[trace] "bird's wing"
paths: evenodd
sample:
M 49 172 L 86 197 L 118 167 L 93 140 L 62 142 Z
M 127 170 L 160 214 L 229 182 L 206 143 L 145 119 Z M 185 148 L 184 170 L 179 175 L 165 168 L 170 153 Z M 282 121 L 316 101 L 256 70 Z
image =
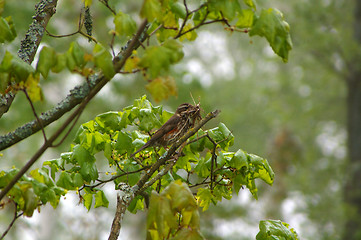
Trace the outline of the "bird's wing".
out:
M 164 134 L 169 132 L 176 128 L 180 117 L 178 114 L 175 114 L 164 124 L 154 133 L 150 140 L 154 140 L 155 141 L 161 138 Z

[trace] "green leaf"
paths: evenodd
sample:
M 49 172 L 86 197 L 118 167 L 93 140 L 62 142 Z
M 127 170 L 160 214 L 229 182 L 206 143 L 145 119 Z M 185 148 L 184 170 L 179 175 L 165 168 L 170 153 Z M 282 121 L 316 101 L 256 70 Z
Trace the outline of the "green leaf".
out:
M 44 46 L 41 51 L 39 57 L 39 59 L 37 65 L 36 70 L 41 73 L 44 78 L 47 78 L 49 70 L 54 67 L 55 67 L 57 63 L 57 59 L 55 50 L 52 48 L 45 46 Z
M 182 49 L 183 47 L 184 46 L 177 41 L 173 39 L 167 40 L 169 41 L 164 42 L 163 47 L 167 50 L 170 57 L 171 63 L 175 63 L 179 61 L 183 58 L 184 54 Z
M 183 19 L 185 18 L 187 13 L 186 14 L 186 9 L 184 5 L 184 4 L 181 3 L 177 1 L 175 1 L 170 3 L 170 8 L 173 13 L 178 17 L 182 18 Z
M 80 173 L 76 173 L 74 174 L 73 175 L 73 179 L 74 187 L 81 187 L 84 183 L 84 181 L 81 174 Z
M 247 184 L 247 180 L 243 174 L 239 173 L 237 174 L 236 174 L 235 178 L 232 179 L 233 182 L 234 192 L 238 195 L 239 192 L 242 187 L 242 186 Z
M 214 189 L 213 190 L 213 195 L 217 201 L 221 201 L 223 197 L 224 198 L 228 200 L 230 200 L 232 197 L 232 190 L 229 186 L 221 185 L 216 185 Z
M 188 41 L 193 41 L 197 38 L 197 34 L 195 30 L 189 31 L 195 26 L 194 25 L 190 23 L 186 25 L 183 29 L 182 33 L 186 32 L 188 33 L 185 34 L 180 37 L 181 42 L 182 41 L 185 39 L 190 40 Z M 187 31 L 188 31 L 190 32 L 187 32 Z
M 110 53 L 102 46 L 100 44 L 96 44 L 93 51 L 94 53 L 95 62 L 96 66 L 100 68 L 103 72 L 104 76 L 110 79 L 115 75 L 115 71 L 113 66 L 112 57 Z
M 178 224 L 176 215 L 173 212 L 171 207 L 170 200 L 165 196 L 160 195 L 153 191 L 150 198 L 150 204 L 147 219 L 147 231 L 149 235 L 152 230 L 154 230 L 153 235 L 154 233 L 157 237 L 152 239 L 163 239 L 168 236 L 169 233 L 172 228 L 176 228 Z
M 131 152 L 133 149 L 133 145 L 132 143 L 133 141 L 130 134 L 125 132 L 119 132 L 117 141 L 114 147 L 121 154 L 127 152 Z
M 95 118 L 95 122 L 97 123 L 100 128 L 104 129 L 104 131 L 109 132 L 110 130 L 115 131 L 121 130 L 119 127 L 119 125 L 121 118 L 119 115 L 119 113 L 117 112 L 111 111 L 113 112 L 109 112 L 103 113 L 99 115 Z
M 62 54 L 56 54 L 56 64 L 51 68 L 52 72 L 57 73 L 61 72 L 67 65 L 67 57 L 66 52 L 64 55 L 64 53 Z
M 139 180 L 141 176 L 141 172 L 137 172 L 137 173 L 130 174 L 126 176 L 127 181 L 130 186 L 132 186 L 136 184 Z M 139 164 L 126 164 L 128 165 L 124 165 L 124 169 L 123 170 L 127 172 L 133 172 L 139 170 L 140 166 Z
M 84 201 L 84 205 L 87 209 L 89 211 L 91 207 L 93 199 L 93 194 L 91 193 L 85 193 L 83 197 Z
M 228 164 L 232 167 L 237 169 L 238 170 L 242 168 L 242 167 L 246 167 L 248 170 L 248 165 L 246 153 L 239 149 L 234 155 Z
M 144 204 L 141 196 L 139 195 L 137 196 L 132 200 L 127 209 L 128 209 L 128 211 L 134 214 L 136 214 L 138 210 L 143 210 L 144 208 Z
M 158 77 L 154 79 L 144 87 L 150 92 L 150 93 L 156 102 L 160 102 L 160 101 L 168 99 L 171 96 L 177 96 L 178 91 L 177 90 L 176 84 L 174 78 L 172 77 L 166 76 L 168 77 Z
M 250 36 L 258 35 L 266 38 L 272 48 L 274 52 L 282 58 L 284 62 L 288 62 L 288 54 L 292 47 L 292 43 L 289 30 L 290 31 L 288 23 L 284 21 L 284 18 L 282 13 L 276 9 L 271 8 L 267 10 L 262 10 L 261 14 L 259 18 L 255 20 L 254 26 L 252 28 L 250 32 Z
M 145 18 L 150 22 L 157 18 L 159 19 L 162 17 L 162 13 L 161 4 L 159 0 L 144 0 L 140 13 L 141 17 Z
M 288 224 L 284 223 L 279 220 L 262 220 L 261 222 L 260 220 L 259 228 L 260 230 L 256 237 L 257 240 L 297 240 L 298 238 L 297 233 L 294 232 L 294 230 L 292 231 L 288 228 Z
M 65 55 L 66 55 L 67 65 L 67 66 L 70 71 L 74 71 L 77 68 L 81 68 L 83 67 L 85 63 L 84 58 L 84 52 L 81 48 L 77 42 L 72 42 L 68 50 Z
M 150 78 L 154 79 L 160 74 L 162 70 L 168 71 L 170 65 L 175 63 L 179 61 L 183 58 L 184 54 L 182 50 L 182 45 L 175 40 L 168 40 L 161 46 L 154 46 L 147 48 L 143 57 L 139 60 L 138 66 L 142 67 L 147 68 L 150 74 Z
M 60 174 L 58 181 L 57 180 L 56 185 L 63 188 L 68 190 L 72 190 L 74 189 L 74 185 L 73 180 L 71 177 L 71 174 L 64 171 Z
M 35 194 L 33 190 L 33 188 L 29 187 L 24 192 L 23 199 L 24 197 L 25 205 L 23 210 L 25 216 L 30 217 L 32 216 L 34 211 L 38 206 L 39 200 L 37 196 Z
M 241 9 L 241 7 L 238 1 L 239 0 L 226 0 L 222 1 L 216 0 L 208 0 L 208 6 L 210 11 L 217 16 L 218 15 L 217 12 L 221 12 L 224 17 L 229 20 L 231 20 L 235 17 L 236 13 L 240 11 Z
M 254 20 L 254 12 L 250 9 L 242 9 L 238 17 L 238 19 L 235 25 L 240 28 L 249 28 L 253 26 Z
M 6 51 L 2 62 L 0 67 L 0 71 L 9 73 L 13 76 L 14 76 L 17 83 L 21 82 L 25 82 L 29 75 L 35 72 L 35 71 L 32 67 L 32 66 L 26 63 L 16 55 L 12 55 L 10 52 Z
M 267 160 L 260 157 L 256 155 L 252 154 L 248 154 L 250 160 L 252 165 L 255 167 L 254 172 L 254 178 L 259 178 L 266 182 L 267 184 L 272 185 L 274 180 L 274 173 L 272 169 Z
M 256 9 L 256 5 L 254 1 L 255 0 L 244 0 L 244 3 L 248 6 L 254 9 L 255 11 Z
M 98 177 L 98 173 L 97 168 L 95 164 L 95 157 L 88 152 L 85 148 L 80 145 L 76 145 L 73 149 L 73 158 L 79 163 L 80 167 L 80 173 L 85 181 L 89 182 L 92 180 L 96 180 Z
M 205 239 L 199 230 L 200 229 L 186 228 L 181 228 L 173 238 L 170 238 L 170 240 L 185 240 L 183 239 L 190 240 L 201 240 Z
M 0 17 L 0 43 L 4 43 L 6 41 L 10 42 L 15 39 L 16 35 L 15 27 L 14 26 L 11 16 L 4 18 Z
M 43 183 L 50 186 L 53 186 L 54 184 L 50 178 L 48 172 L 49 170 L 47 168 L 43 167 L 42 168 L 38 168 L 31 171 L 30 174 L 34 180 L 39 181 L 37 182 Z
M 206 211 L 209 207 L 210 203 L 213 202 L 213 196 L 210 189 L 208 188 L 200 188 L 197 193 L 197 198 L 199 206 L 203 208 L 203 211 Z
M 188 210 L 193 210 L 197 208 L 197 205 L 192 193 L 186 184 L 182 182 L 179 180 L 171 182 L 171 183 L 167 186 L 161 194 L 166 196 L 170 196 L 172 209 L 177 211 L 180 212 L 184 209 Z
M 223 123 L 219 123 L 218 127 L 211 129 L 207 131 L 209 135 L 213 140 L 214 142 L 219 143 L 219 147 L 220 145 L 222 149 L 227 150 L 229 146 L 232 146 L 234 142 L 234 137 L 232 133 L 229 130 Z M 213 148 L 213 144 L 207 139 L 206 142 L 206 147 L 210 149 L 212 149 Z
M 204 158 L 202 158 L 197 164 L 194 169 L 195 173 L 200 177 L 208 177 L 210 173 L 210 172 L 206 164 L 206 159 Z
M 153 128 L 160 125 L 159 121 L 154 112 L 150 109 L 142 108 L 144 109 L 140 109 L 138 119 L 139 117 L 139 130 L 146 132 L 150 132 Z
M 115 25 L 115 29 L 117 34 L 121 35 L 130 36 L 135 33 L 135 32 L 137 28 L 136 22 L 127 14 L 121 13 L 123 12 L 118 12 L 113 21 Z
M 102 207 L 106 207 L 107 208 L 109 204 L 109 202 L 105 195 L 103 191 L 99 190 L 95 195 L 95 201 L 94 208 Z

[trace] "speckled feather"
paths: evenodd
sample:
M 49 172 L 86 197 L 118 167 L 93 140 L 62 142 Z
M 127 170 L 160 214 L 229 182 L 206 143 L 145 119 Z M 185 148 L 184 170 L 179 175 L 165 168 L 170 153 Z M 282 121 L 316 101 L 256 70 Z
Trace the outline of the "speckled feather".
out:
M 174 115 L 154 133 L 147 143 L 146 143 L 129 157 L 135 157 L 133 156 L 146 148 L 153 146 L 161 146 L 165 147 L 175 142 L 183 135 L 188 131 L 188 129 L 194 125 L 195 120 L 200 118 L 199 109 L 198 105 L 194 106 L 187 103 L 182 103 L 177 109 Z

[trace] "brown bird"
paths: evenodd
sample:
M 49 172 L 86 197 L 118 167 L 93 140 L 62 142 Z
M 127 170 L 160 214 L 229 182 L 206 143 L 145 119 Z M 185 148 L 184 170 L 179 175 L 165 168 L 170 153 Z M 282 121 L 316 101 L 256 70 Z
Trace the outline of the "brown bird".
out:
M 174 143 L 178 140 L 192 127 L 193 127 L 196 121 L 197 120 L 201 119 L 200 110 L 199 104 L 194 106 L 188 103 L 184 103 L 179 105 L 174 115 L 163 125 L 154 133 L 147 143 L 146 143 L 129 157 L 133 158 L 135 154 L 136 154 L 148 147 L 153 146 L 161 146 L 166 147 Z

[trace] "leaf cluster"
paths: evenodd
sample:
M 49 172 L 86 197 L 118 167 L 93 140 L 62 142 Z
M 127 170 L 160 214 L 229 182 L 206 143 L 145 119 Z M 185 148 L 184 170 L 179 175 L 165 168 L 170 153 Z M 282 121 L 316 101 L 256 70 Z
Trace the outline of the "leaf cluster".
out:
M 7 195 L 17 203 L 19 210 L 30 216 L 37 207 L 48 202 L 56 209 L 61 197 L 69 191 L 76 191 L 84 205 L 89 210 L 93 207 L 107 207 L 109 202 L 100 187 L 112 181 L 116 187 L 122 182 L 134 186 L 165 150 L 161 149 L 147 149 L 140 153 L 133 159 L 128 157 L 149 139 L 148 133 L 162 125 L 173 113 L 163 110 L 161 106 L 154 106 L 144 97 L 134 101 L 133 105 L 125 108 L 119 112 L 109 112 L 98 115 L 95 119 L 83 124 L 78 130 L 70 151 L 64 153 L 57 159 L 45 161 L 42 167 L 31 171 L 30 176 L 23 177 Z M 233 143 L 234 137 L 224 124 L 220 123 L 218 127 L 206 131 L 200 130 L 198 134 L 189 139 L 189 143 L 183 149 L 183 156 L 179 158 L 173 169 L 144 191 L 149 193 L 153 190 L 161 192 L 175 180 L 183 182 L 190 187 L 201 186 L 195 194 L 199 206 L 206 210 L 211 202 L 215 204 L 223 198 L 230 199 L 233 193 L 237 193 L 245 185 L 257 198 L 257 191 L 255 179 L 259 178 L 272 185 L 274 173 L 266 160 L 238 149 L 236 153 L 226 151 Z M 13 169 L 7 172 L 2 170 L 0 180 L 0 188 L 6 186 L 18 170 Z M 129 206 L 128 210 L 134 213 L 143 207 L 144 196 L 138 195 Z M 105 158 L 108 162 L 108 169 L 101 173 L 99 165 Z M 194 198 L 186 198 L 191 202 L 195 201 Z M 168 165 L 160 167 L 160 171 Z M 148 179 L 154 178 L 156 174 Z
M 232 0 L 224 1 L 209 0 L 201 2 L 190 8 L 186 1 L 169 0 L 165 1 L 155 0 L 145 0 L 140 10 L 140 17 L 147 19 L 149 23 L 147 44 L 142 51 L 135 51 L 130 58 L 126 60 L 125 73 L 143 71 L 143 75 L 149 83 L 146 87 L 157 102 L 172 95 L 177 95 L 177 89 L 173 78 L 168 75 L 169 67 L 183 59 L 182 40 L 194 41 L 197 37 L 196 30 L 202 26 L 214 23 L 222 23 L 226 30 L 246 33 L 250 36 L 258 35 L 266 38 L 272 48 L 284 61 L 288 61 L 288 53 L 292 48 L 288 22 L 284 21 L 282 13 L 276 9 L 263 9 L 258 15 L 255 2 L 251 0 L 237 1 Z M 106 78 L 111 79 L 117 72 L 114 68 L 111 55 L 108 49 L 97 43 L 94 47 L 93 53 L 86 53 L 76 42 L 72 42 L 67 52 L 59 54 L 55 49 L 46 46 L 42 49 L 35 69 L 18 57 L 8 52 L 4 56 L 0 66 L 0 93 L 3 94 L 9 91 L 16 91 L 20 89 L 25 89 L 29 92 L 30 99 L 35 101 L 43 98 L 39 84 L 40 74 L 47 79 L 50 72 L 58 73 L 65 68 L 87 77 L 100 69 Z M 114 31 L 110 31 L 117 35 L 129 39 L 136 31 L 138 26 L 132 15 L 111 9 L 113 13 Z M 16 32 L 10 16 L 0 19 L 0 42 L 11 41 L 16 37 Z M 157 44 L 149 47 L 149 39 L 156 35 Z M 90 8 L 93 1 L 85 1 L 85 5 Z M 81 33 L 80 28 L 77 33 Z M 90 39 L 97 42 L 94 38 Z

